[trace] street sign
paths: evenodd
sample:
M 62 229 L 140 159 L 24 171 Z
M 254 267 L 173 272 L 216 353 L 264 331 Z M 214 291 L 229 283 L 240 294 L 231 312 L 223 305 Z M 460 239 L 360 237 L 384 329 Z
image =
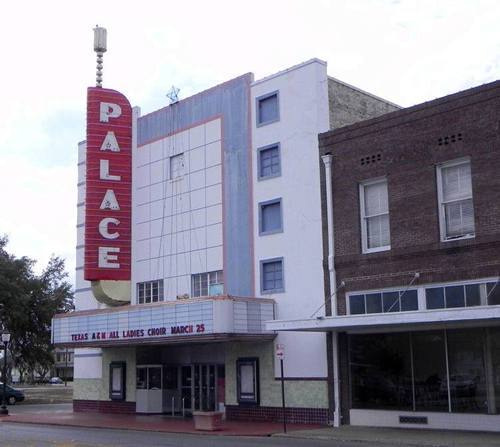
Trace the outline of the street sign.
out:
M 283 344 L 276 344 L 275 349 L 276 354 L 276 358 L 280 361 L 281 379 L 282 404 L 283 418 L 283 425 L 284 433 L 288 432 L 287 431 L 286 420 L 286 407 L 285 400 L 284 377 L 284 370 L 283 361 L 285 357 L 285 348 Z
M 283 344 L 276 344 L 276 358 L 279 360 L 283 360 L 285 357 L 285 348 Z

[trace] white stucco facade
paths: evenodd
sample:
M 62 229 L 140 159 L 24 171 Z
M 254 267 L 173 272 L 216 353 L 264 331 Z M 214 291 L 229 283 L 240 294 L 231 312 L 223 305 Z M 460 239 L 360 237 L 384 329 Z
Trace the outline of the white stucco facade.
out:
M 254 234 L 255 272 L 254 285 L 257 296 L 271 297 L 277 301 L 277 319 L 291 319 L 314 313 L 324 302 L 322 256 L 321 209 L 320 203 L 318 134 L 329 129 L 329 112 L 326 63 L 315 59 L 253 83 L 251 90 L 252 120 L 252 155 L 254 203 Z M 325 334 L 278 333 L 277 343 L 284 345 L 286 352 L 285 368 L 289 377 L 327 377 Z M 279 293 L 261 293 L 261 260 L 283 258 L 284 291 Z M 259 203 L 281 198 L 282 232 L 259 235 Z M 281 159 L 281 175 L 269 178 L 259 179 L 258 170 L 259 148 L 279 142 Z M 279 92 L 279 120 L 267 125 L 256 127 L 256 99 L 271 92 Z M 279 374 L 279 363 L 276 359 L 275 370 Z M 324 309 L 320 309 L 320 314 L 324 314 Z

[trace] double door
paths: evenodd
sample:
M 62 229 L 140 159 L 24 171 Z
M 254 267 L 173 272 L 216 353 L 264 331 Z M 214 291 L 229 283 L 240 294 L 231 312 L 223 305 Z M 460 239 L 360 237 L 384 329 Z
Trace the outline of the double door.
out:
M 220 386 L 218 386 L 221 382 L 221 370 L 225 367 L 212 364 L 194 364 L 181 366 L 181 397 L 185 405 L 185 409 L 190 412 L 202 410 L 205 411 L 213 411 L 218 410 L 218 404 L 221 400 L 220 394 L 218 393 Z
M 212 411 L 220 409 L 220 403 L 224 404 L 225 384 L 225 374 L 223 365 L 211 364 L 190 364 L 188 365 L 141 365 L 137 367 L 137 412 L 146 413 L 190 414 L 194 411 Z

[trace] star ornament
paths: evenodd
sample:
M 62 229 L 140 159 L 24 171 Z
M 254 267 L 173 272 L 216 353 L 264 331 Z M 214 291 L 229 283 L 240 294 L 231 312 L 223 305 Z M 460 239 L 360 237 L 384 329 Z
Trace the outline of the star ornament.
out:
M 169 100 L 170 100 L 170 104 L 173 104 L 178 102 L 179 101 L 179 97 L 178 94 L 180 90 L 180 89 L 174 86 L 172 86 L 170 90 L 166 95 Z

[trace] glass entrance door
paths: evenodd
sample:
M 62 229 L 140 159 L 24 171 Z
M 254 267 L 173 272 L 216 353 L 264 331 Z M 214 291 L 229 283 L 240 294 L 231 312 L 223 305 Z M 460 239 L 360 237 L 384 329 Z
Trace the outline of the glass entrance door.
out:
M 184 411 L 191 412 L 192 408 L 192 395 L 193 397 L 192 388 L 193 381 L 192 378 L 192 365 L 181 366 L 181 398 Z
M 193 370 L 193 408 L 197 411 L 216 411 L 217 389 L 217 365 L 211 364 L 208 365 L 204 364 L 196 364 L 192 366 Z

